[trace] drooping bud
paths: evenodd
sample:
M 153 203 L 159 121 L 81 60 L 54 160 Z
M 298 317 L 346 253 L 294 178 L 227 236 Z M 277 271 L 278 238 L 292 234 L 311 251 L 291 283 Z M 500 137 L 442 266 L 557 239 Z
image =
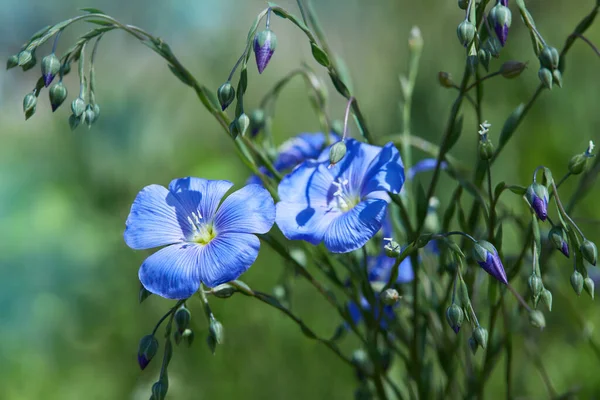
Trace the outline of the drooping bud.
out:
M 72 131 L 76 129 L 78 127 L 81 122 L 81 118 L 76 116 L 73 114 L 71 114 L 68 120 L 70 128 Z
M 191 314 L 189 310 L 185 306 L 181 306 L 174 314 L 174 319 L 177 330 L 182 333 L 188 328 L 191 320 Z
M 96 119 L 92 106 L 88 104 L 85 111 L 83 115 L 84 122 L 87 124 L 89 130 Z
M 583 243 L 580 248 L 583 258 L 591 264 L 595 266 L 597 261 L 597 248 L 595 244 L 587 239 L 584 239 Z
M 464 20 L 458 25 L 457 30 L 457 35 L 460 43 L 465 47 L 466 47 L 472 42 L 474 38 L 476 33 L 476 29 L 473 23 L 467 20 Z
M 544 289 L 542 292 L 541 297 L 542 300 L 547 307 L 550 312 L 552 309 L 552 294 L 548 289 Z
M 477 327 L 473 333 L 473 337 L 478 345 L 484 349 L 486 349 L 487 345 L 488 338 L 488 334 L 487 330 L 480 326 L 478 327 Z
M 463 322 L 464 316 L 463 309 L 454 303 L 449 307 L 447 308 L 446 313 L 446 318 L 449 325 L 457 335 Z
M 475 259 L 482 268 L 489 274 L 502 283 L 506 284 L 508 283 L 505 271 L 503 265 L 496 249 L 492 244 L 484 240 L 481 240 L 474 244 L 473 254 Z
M 155 400 L 164 400 L 168 391 L 168 385 L 161 379 L 153 384 L 152 389 L 152 399 Z
M 555 82 L 559 88 L 562 88 L 562 75 L 560 71 L 561 70 L 556 69 L 552 71 L 553 80 L 554 84 Z
M 574 290 L 578 296 L 580 296 L 583 289 L 584 283 L 584 279 L 581 273 L 576 270 L 575 270 L 571 276 L 570 279 L 571 284 Z
M 595 284 L 593 280 L 589 277 L 586 277 L 584 280 L 584 288 L 589 295 L 590 295 L 593 300 L 594 298 L 594 294 Z
M 419 236 L 416 241 L 416 244 L 418 248 L 422 248 L 426 246 L 431 240 L 433 235 L 431 233 L 427 233 Z
M 541 67 L 538 72 L 538 76 L 540 80 L 544 85 L 547 89 L 552 89 L 553 76 L 550 70 L 544 67 Z
M 528 281 L 529 287 L 532 293 L 533 297 L 533 298 L 537 300 L 542 293 L 542 292 L 544 288 L 542 280 L 538 275 L 534 274 L 533 274 L 529 277 Z
M 51 83 L 58 72 L 60 68 L 60 61 L 56 55 L 53 53 L 46 56 L 42 59 L 41 65 L 42 77 L 43 77 L 45 86 L 48 87 Z
M 214 337 L 214 340 L 215 338 L 217 344 L 222 344 L 223 342 L 223 327 L 221 323 L 217 320 L 213 318 L 212 318 L 209 324 L 209 335 Z
M 23 59 L 19 56 L 19 64 L 24 72 L 29 70 L 33 68 L 36 65 L 37 61 L 35 54 L 35 52 L 30 52 L 29 55 L 30 55 L 29 59 L 26 55 L 24 58 L 28 60 L 24 62 L 20 61 Z
M 49 90 L 49 95 L 51 106 L 53 113 L 61 105 L 62 105 L 65 100 L 67 96 L 67 88 L 62 82 L 58 82 L 52 86 Z
M 18 54 L 17 59 L 17 65 L 22 66 L 22 67 L 26 65 L 31 62 L 31 61 L 34 57 L 33 53 L 27 50 L 23 50 Z
M 557 69 L 559 65 L 560 57 L 558 52 L 556 48 L 549 46 L 545 46 L 542 50 L 539 55 L 539 59 L 542 66 L 550 70 Z
M 19 65 L 19 56 L 17 55 L 11 55 L 7 60 L 6 68 L 7 70 L 15 67 Z
M 546 326 L 544 314 L 541 312 L 537 310 L 532 310 L 529 315 L 529 319 L 531 324 L 536 327 L 542 329 Z
M 30 118 L 35 112 L 36 111 L 37 99 L 36 95 L 32 92 L 27 94 L 24 98 L 23 103 L 23 110 L 25 114 L 25 118 L 26 120 Z
M 340 162 L 344 157 L 346 153 L 347 149 L 345 142 L 341 140 L 332 145 L 330 149 L 329 154 L 330 166 L 332 166 Z
M 191 329 L 187 329 L 183 332 L 182 337 L 183 339 L 188 346 L 189 347 L 191 347 L 192 344 L 194 339 L 194 333 Z
M 478 56 L 479 61 L 484 67 L 486 71 L 488 71 L 489 65 L 491 59 L 491 55 L 490 52 L 485 49 L 481 48 L 480 48 L 477 54 Z
M 265 124 L 265 112 L 261 109 L 256 109 L 251 112 L 250 117 L 250 132 L 252 137 L 254 137 L 264 128 Z
M 227 81 L 218 88 L 217 92 L 217 96 L 223 112 L 232 102 L 235 98 L 235 90 L 229 81 Z
M 384 305 L 386 305 L 390 306 L 395 304 L 399 301 L 400 297 L 400 296 L 397 290 L 392 288 L 389 288 L 382 292 L 381 296 L 381 300 Z
M 518 61 L 505 61 L 500 68 L 500 72 L 503 77 L 508 79 L 512 79 L 519 76 L 526 68 L 528 64 Z
M 557 250 L 561 251 L 568 259 L 570 255 L 569 250 L 568 243 L 566 239 L 566 232 L 562 228 L 558 226 L 554 226 L 550 231 L 548 237 L 549 240 Z
M 236 124 L 240 135 L 244 136 L 250 124 L 250 120 L 248 116 L 244 113 L 242 113 L 236 120 Z
M 80 97 L 79 97 L 74 100 L 73 101 L 71 105 L 71 109 L 74 116 L 78 118 L 82 116 L 82 115 L 85 111 L 86 105 L 84 100 Z
M 229 284 L 225 283 L 217 286 L 211 289 L 211 293 L 216 297 L 221 298 L 228 298 L 232 296 L 233 294 L 237 292 L 236 288 Z
M 483 47 L 490 52 L 490 53 L 494 58 L 498 58 L 500 54 L 501 48 L 502 50 L 502 45 L 497 37 L 493 36 L 489 36 L 483 43 Z
M 441 70 L 438 74 L 438 80 L 441 86 L 447 88 L 451 88 L 455 86 L 455 84 L 450 73 L 442 71 Z
M 498 2 L 490 11 L 489 15 L 493 25 L 495 33 L 501 44 L 503 47 L 505 45 L 508 35 L 509 29 L 511 25 L 512 21 L 512 16 L 511 12 L 509 8 L 502 4 L 502 2 Z
M 471 336 L 468 340 L 468 344 L 471 351 L 473 355 L 475 355 L 478 349 L 478 345 L 477 342 L 473 336 Z
M 547 210 L 548 206 L 549 196 L 547 188 L 543 185 L 533 182 L 528 188 L 525 196 L 531 207 L 536 214 L 539 219 L 543 221 L 547 220 Z
M 259 73 L 263 72 L 272 56 L 276 48 L 277 42 L 276 36 L 270 29 L 266 29 L 256 35 L 254 40 L 253 47 L 255 55 L 257 66 Z
M 100 108 L 98 104 L 97 103 L 92 106 L 92 107 L 94 114 L 94 122 L 98 120 L 100 112 Z
M 144 370 L 156 354 L 159 346 L 157 339 L 152 335 L 145 335 L 141 340 L 139 344 L 138 351 L 138 362 L 141 369 Z

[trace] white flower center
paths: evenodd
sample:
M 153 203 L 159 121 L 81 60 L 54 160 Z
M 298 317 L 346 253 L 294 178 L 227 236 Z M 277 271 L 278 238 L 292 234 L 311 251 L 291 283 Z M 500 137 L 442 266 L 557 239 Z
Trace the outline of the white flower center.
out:
M 347 211 L 354 207 L 359 202 L 359 198 L 355 198 L 348 193 L 348 189 L 349 183 L 348 179 L 339 178 L 332 182 L 332 183 L 337 189 L 333 194 L 335 204 L 339 210 L 343 211 Z
M 193 212 L 186 218 L 192 230 L 192 236 L 190 241 L 201 244 L 205 245 L 209 243 L 216 235 L 214 228 L 211 223 L 203 223 L 201 214 Z

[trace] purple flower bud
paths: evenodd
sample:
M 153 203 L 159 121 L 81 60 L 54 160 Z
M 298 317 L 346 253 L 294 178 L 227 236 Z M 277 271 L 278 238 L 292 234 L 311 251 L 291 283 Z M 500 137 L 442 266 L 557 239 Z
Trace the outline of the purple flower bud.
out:
M 45 86 L 48 87 L 51 83 L 58 72 L 60 68 L 60 61 L 56 55 L 53 53 L 47 56 L 42 59 L 41 66 L 42 74 L 44 81 Z
M 570 255 L 569 250 L 568 244 L 565 240 L 562 244 L 560 251 L 561 251 L 568 259 Z
M 490 10 L 490 16 L 496 34 L 502 46 L 504 46 L 506 42 L 508 35 L 509 28 L 511 25 L 512 19 L 512 15 L 510 10 L 507 6 L 508 4 L 508 0 L 501 0 Z
M 547 220 L 547 213 L 549 197 L 547 188 L 540 184 L 534 182 L 527 190 L 526 195 L 527 200 L 539 219 L 543 221 Z
M 255 36 L 253 47 L 255 55 L 257 65 L 259 73 L 262 73 L 266 67 L 275 50 L 277 44 L 277 40 L 275 35 L 270 29 L 266 29 Z
M 489 274 L 504 284 L 508 283 L 507 277 L 501 260 L 495 247 L 491 243 L 481 240 L 474 244 L 474 258 L 483 269 Z
M 159 344 L 156 338 L 152 335 L 145 335 L 141 340 L 139 344 L 138 353 L 138 362 L 141 369 L 144 370 L 150 362 L 155 355 L 158 349 Z

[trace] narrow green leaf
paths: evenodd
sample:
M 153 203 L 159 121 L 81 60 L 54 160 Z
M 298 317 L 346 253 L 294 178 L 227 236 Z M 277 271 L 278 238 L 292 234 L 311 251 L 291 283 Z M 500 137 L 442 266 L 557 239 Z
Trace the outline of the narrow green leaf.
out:
M 514 185 L 508 186 L 508 188 L 511 192 L 512 192 L 519 195 L 523 195 L 526 193 L 527 189 L 527 188 L 520 186 Z
M 188 78 L 181 74 L 181 72 L 175 67 L 171 64 L 168 64 L 168 66 L 171 72 L 181 81 L 185 84 L 189 86 L 192 86 L 192 84 L 188 79 Z
M 504 147 L 510 139 L 514 133 L 520 122 L 521 118 L 524 108 L 524 104 L 522 103 L 516 107 L 510 115 L 505 122 L 500 135 L 499 142 L 499 149 Z
M 506 185 L 504 181 L 502 181 L 496 185 L 494 192 L 494 198 L 497 199 L 505 188 L 506 188 Z
M 417 221 L 424 221 L 428 208 L 428 199 L 422 184 L 419 181 L 416 185 L 416 190 L 417 212 Z
M 329 75 L 337 91 L 343 96 L 347 98 L 350 97 L 350 93 L 347 87 L 341 79 L 332 71 L 330 71 Z
M 93 19 L 87 19 L 86 22 L 98 25 L 105 26 L 113 26 L 113 23 L 105 20 Z
M 97 14 L 105 14 L 104 12 L 99 9 L 95 8 L 80 8 L 80 10 L 88 13 Z
M 463 117 L 462 115 L 457 117 L 451 129 L 451 131 L 444 151 L 447 151 L 453 147 L 459 139 L 462 132 L 463 124 Z
M 328 55 L 315 43 L 311 41 L 311 49 L 313 56 L 318 63 L 325 67 L 329 67 L 330 63 Z

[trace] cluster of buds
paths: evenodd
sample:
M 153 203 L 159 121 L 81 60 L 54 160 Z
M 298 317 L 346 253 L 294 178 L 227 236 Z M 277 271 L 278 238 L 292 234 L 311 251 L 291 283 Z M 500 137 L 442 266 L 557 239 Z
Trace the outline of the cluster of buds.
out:
M 95 121 L 96 122 L 99 116 L 100 110 L 99 106 L 94 102 L 86 104 L 85 99 L 81 96 L 74 100 L 71 104 L 71 109 L 72 113 L 69 119 L 69 124 L 72 130 L 76 128 L 81 124 L 86 123 L 89 129 Z
M 562 75 L 559 69 L 560 56 L 556 48 L 546 45 L 541 51 L 539 55 L 540 67 L 538 74 L 540 80 L 548 89 L 552 89 L 553 83 L 556 83 L 560 87 L 562 87 Z

